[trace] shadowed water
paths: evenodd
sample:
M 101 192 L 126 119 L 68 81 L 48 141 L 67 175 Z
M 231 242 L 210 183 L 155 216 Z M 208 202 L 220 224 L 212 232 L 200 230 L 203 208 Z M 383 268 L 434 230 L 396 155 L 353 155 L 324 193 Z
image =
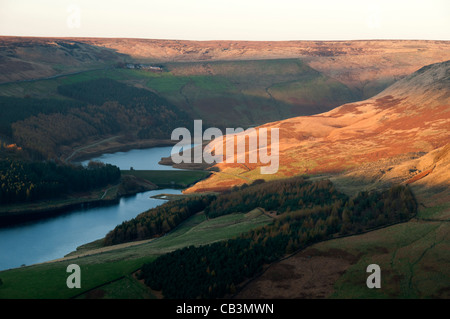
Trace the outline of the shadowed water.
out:
M 102 238 L 117 225 L 136 216 L 142 212 L 162 204 L 165 200 L 151 198 L 151 196 L 163 193 L 180 194 L 181 190 L 169 189 L 162 189 L 142 193 L 129 197 L 121 198 L 119 204 L 108 206 L 76 210 L 54 217 L 0 229 L 0 270 L 19 267 L 24 264 L 28 265 L 60 258 L 76 249 L 80 245 Z M 94 160 L 116 165 L 125 170 L 130 168 L 152 170 L 172 170 L 172 167 L 157 164 L 162 157 L 170 156 L 172 147 L 159 147 L 150 149 L 134 150 L 103 155 Z

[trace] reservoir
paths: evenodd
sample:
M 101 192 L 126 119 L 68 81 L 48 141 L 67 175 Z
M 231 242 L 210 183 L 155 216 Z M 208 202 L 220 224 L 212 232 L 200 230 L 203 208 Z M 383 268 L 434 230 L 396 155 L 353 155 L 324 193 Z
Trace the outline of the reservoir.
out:
M 90 160 L 97 161 L 117 166 L 122 170 L 130 170 L 131 167 L 136 170 L 177 170 L 171 166 L 158 164 L 162 157 L 167 157 L 171 155 L 173 146 L 167 146 L 165 147 L 156 147 L 148 149 L 136 149 L 125 152 L 118 152 L 110 154 L 104 154 L 98 157 L 87 160 L 82 162 L 83 165 L 87 165 Z M 188 149 L 196 145 L 185 146 L 184 149 Z
M 132 219 L 140 213 L 163 204 L 166 200 L 151 198 L 152 196 L 164 193 L 171 194 L 181 194 L 181 190 L 171 189 L 160 189 L 137 194 L 129 197 L 121 198 L 119 203 L 114 205 L 84 209 L 79 209 L 57 216 L 46 219 L 8 227 L 0 229 L 0 271 L 11 268 L 16 268 L 22 265 L 29 265 L 60 258 L 73 251 L 79 246 L 104 237 L 113 228 L 124 221 Z M 172 147 L 159 147 L 150 149 L 136 150 L 105 155 L 94 160 L 116 165 L 123 169 L 130 169 L 130 165 L 135 169 L 146 169 L 150 170 L 163 169 L 168 170 L 172 167 L 159 165 L 158 161 L 163 157 L 169 156 Z

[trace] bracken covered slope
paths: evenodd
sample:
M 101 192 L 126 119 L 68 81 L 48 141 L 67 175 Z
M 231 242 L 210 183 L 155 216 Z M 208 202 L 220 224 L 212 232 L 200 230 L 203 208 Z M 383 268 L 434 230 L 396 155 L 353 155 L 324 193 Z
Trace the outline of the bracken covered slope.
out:
M 303 116 L 266 124 L 260 127 L 271 128 L 278 128 L 280 133 L 279 148 L 280 167 L 276 175 L 261 175 L 259 164 L 216 164 L 220 171 L 206 180 L 187 190 L 187 192 L 223 189 L 259 178 L 270 179 L 305 174 L 343 173 L 371 163 L 378 163 L 377 169 L 387 171 L 391 166 L 387 161 L 410 154 L 416 154 L 406 159 L 416 158 L 450 143 L 450 61 L 425 67 L 397 82 L 371 99 L 355 103 L 346 104 L 325 113 L 311 116 Z M 404 182 L 414 176 L 408 175 L 395 182 Z M 410 169 L 417 174 L 422 173 L 419 169 Z M 364 172 L 362 172 L 360 178 L 364 178 Z M 366 174 L 371 170 L 365 169 Z

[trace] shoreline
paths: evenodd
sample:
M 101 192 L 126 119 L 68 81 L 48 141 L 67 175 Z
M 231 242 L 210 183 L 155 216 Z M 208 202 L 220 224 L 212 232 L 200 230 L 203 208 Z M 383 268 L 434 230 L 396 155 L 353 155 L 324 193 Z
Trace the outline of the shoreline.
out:
M 163 183 L 153 184 L 153 182 L 148 180 L 141 180 L 137 182 L 141 188 L 122 191 L 116 190 L 116 193 L 105 198 L 106 193 L 113 187 L 120 188 L 124 180 L 123 176 L 129 176 L 122 173 L 121 181 L 116 185 L 108 187 L 102 197 L 97 197 L 93 194 L 101 190 L 94 190 L 87 196 L 83 196 L 75 194 L 73 198 L 63 198 L 34 202 L 27 204 L 21 203 L 8 207 L 4 210 L 0 210 L 0 228 L 18 225 L 24 223 L 37 221 L 69 213 L 78 209 L 87 209 L 95 207 L 114 205 L 119 203 L 121 198 L 135 195 L 147 191 L 167 188 L 180 189 L 184 189 L 204 179 L 200 178 L 193 183 L 186 185 L 179 183 Z M 74 160 L 79 161 L 87 160 L 104 154 L 129 151 L 135 149 L 143 149 L 176 145 L 177 141 L 169 140 L 158 140 L 154 139 L 142 140 L 136 140 L 129 142 L 118 136 L 113 136 L 101 140 L 93 141 L 89 144 L 71 150 L 71 154 L 60 156 L 65 163 L 69 158 L 71 164 Z M 160 164 L 170 167 L 174 163 L 167 162 Z M 188 170 L 193 170 L 194 167 L 189 168 L 183 167 Z M 163 161 L 164 157 L 159 160 Z
M 18 225 L 24 223 L 37 221 L 70 213 L 75 210 L 80 209 L 88 209 L 96 207 L 115 205 L 119 203 L 121 198 L 129 197 L 141 193 L 154 190 L 169 189 L 183 190 L 208 177 L 209 175 L 199 179 L 194 182 L 187 185 L 179 183 L 154 183 L 148 180 L 141 178 L 137 178 L 132 175 L 124 174 L 122 170 L 121 182 L 108 188 L 104 192 L 102 197 L 92 198 L 82 198 L 49 200 L 41 202 L 36 202 L 28 204 L 19 204 L 9 210 L 4 211 L 0 211 L 0 228 Z M 133 184 L 130 189 L 120 190 L 121 186 L 130 177 L 132 177 Z M 156 195 L 159 199 L 171 200 L 186 196 L 168 196 L 168 198 L 163 198 Z M 103 198 L 111 188 L 116 188 L 115 193 L 106 198 Z M 91 195 L 96 192 L 100 190 L 94 190 Z
M 81 146 L 70 150 L 70 154 L 67 150 L 61 157 L 62 161 L 69 163 L 80 162 L 106 154 L 110 154 L 120 152 L 126 152 L 135 149 L 145 149 L 150 148 L 171 146 L 175 145 L 177 141 L 162 139 L 132 140 L 126 140 L 121 136 L 113 136 L 105 139 L 94 141 L 93 143 Z
M 11 206 L 10 210 L 0 211 L 0 228 L 11 226 L 32 221 L 36 221 L 64 214 L 77 209 L 82 209 L 103 206 L 113 205 L 118 203 L 122 197 L 133 196 L 143 191 L 137 191 L 127 192 L 123 194 L 116 193 L 113 198 L 82 198 L 81 196 L 73 199 L 61 198 L 53 200 L 47 200 L 40 202 L 35 202 L 28 204 L 19 204 Z M 170 146 L 174 145 L 177 141 L 167 140 L 159 140 L 153 139 L 128 142 L 124 140 L 120 141 L 116 141 L 121 136 L 113 136 L 73 149 L 69 155 L 66 154 L 61 156 L 62 162 L 73 163 L 74 159 L 81 161 L 109 153 L 124 152 L 134 149 L 143 149 L 148 148 Z M 164 188 L 158 185 L 157 188 Z
M 112 199 L 99 199 L 83 200 L 76 202 L 59 204 L 49 207 L 45 206 L 33 208 L 26 208 L 19 210 L 4 212 L 0 213 L 0 228 L 4 227 L 13 226 L 24 223 L 37 221 L 65 214 L 77 209 L 87 209 L 104 206 L 114 205 L 119 203 L 121 196 L 117 196 Z

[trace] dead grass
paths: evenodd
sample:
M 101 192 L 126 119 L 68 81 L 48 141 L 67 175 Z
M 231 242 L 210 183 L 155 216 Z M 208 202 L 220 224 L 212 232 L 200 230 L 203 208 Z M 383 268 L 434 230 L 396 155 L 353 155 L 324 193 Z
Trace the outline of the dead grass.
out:
M 279 169 L 275 175 L 280 178 L 304 174 L 346 174 L 351 171 L 352 176 L 373 183 L 404 182 L 425 183 L 428 187 L 448 185 L 450 167 L 448 163 L 448 151 L 442 150 L 439 156 L 440 164 L 433 168 L 436 158 L 431 156 L 415 162 L 407 161 L 391 170 L 382 166 L 383 162 L 388 163 L 405 155 L 431 152 L 450 143 L 450 100 L 448 95 L 442 96 L 443 85 L 448 84 L 448 79 L 444 76 L 450 67 L 449 62 L 430 66 L 427 70 L 413 74 L 406 80 L 387 89 L 372 99 L 344 105 L 326 113 L 312 116 L 303 116 L 266 124 L 259 128 L 278 128 L 280 133 L 279 148 Z M 232 164 L 222 163 L 215 166 L 220 170 L 221 176 L 215 175 L 186 191 L 193 192 L 242 184 L 241 178 L 245 176 L 251 179 L 268 178 L 259 172 L 261 164 L 249 166 L 250 172 Z M 361 169 L 373 163 L 381 164 L 378 172 L 371 169 L 367 171 Z M 418 85 L 423 82 L 424 87 L 419 89 Z M 426 107 L 422 102 L 427 99 Z M 434 82 L 428 79 L 434 76 Z M 434 173 L 435 168 L 440 173 Z
M 271 267 L 261 276 L 252 282 L 237 294 L 236 298 L 241 299 L 310 299 L 327 298 L 334 292 L 334 284 L 341 275 L 353 264 L 357 261 L 359 257 L 338 249 L 332 249 L 326 252 L 311 248 L 297 254 L 292 257 L 275 264 Z

